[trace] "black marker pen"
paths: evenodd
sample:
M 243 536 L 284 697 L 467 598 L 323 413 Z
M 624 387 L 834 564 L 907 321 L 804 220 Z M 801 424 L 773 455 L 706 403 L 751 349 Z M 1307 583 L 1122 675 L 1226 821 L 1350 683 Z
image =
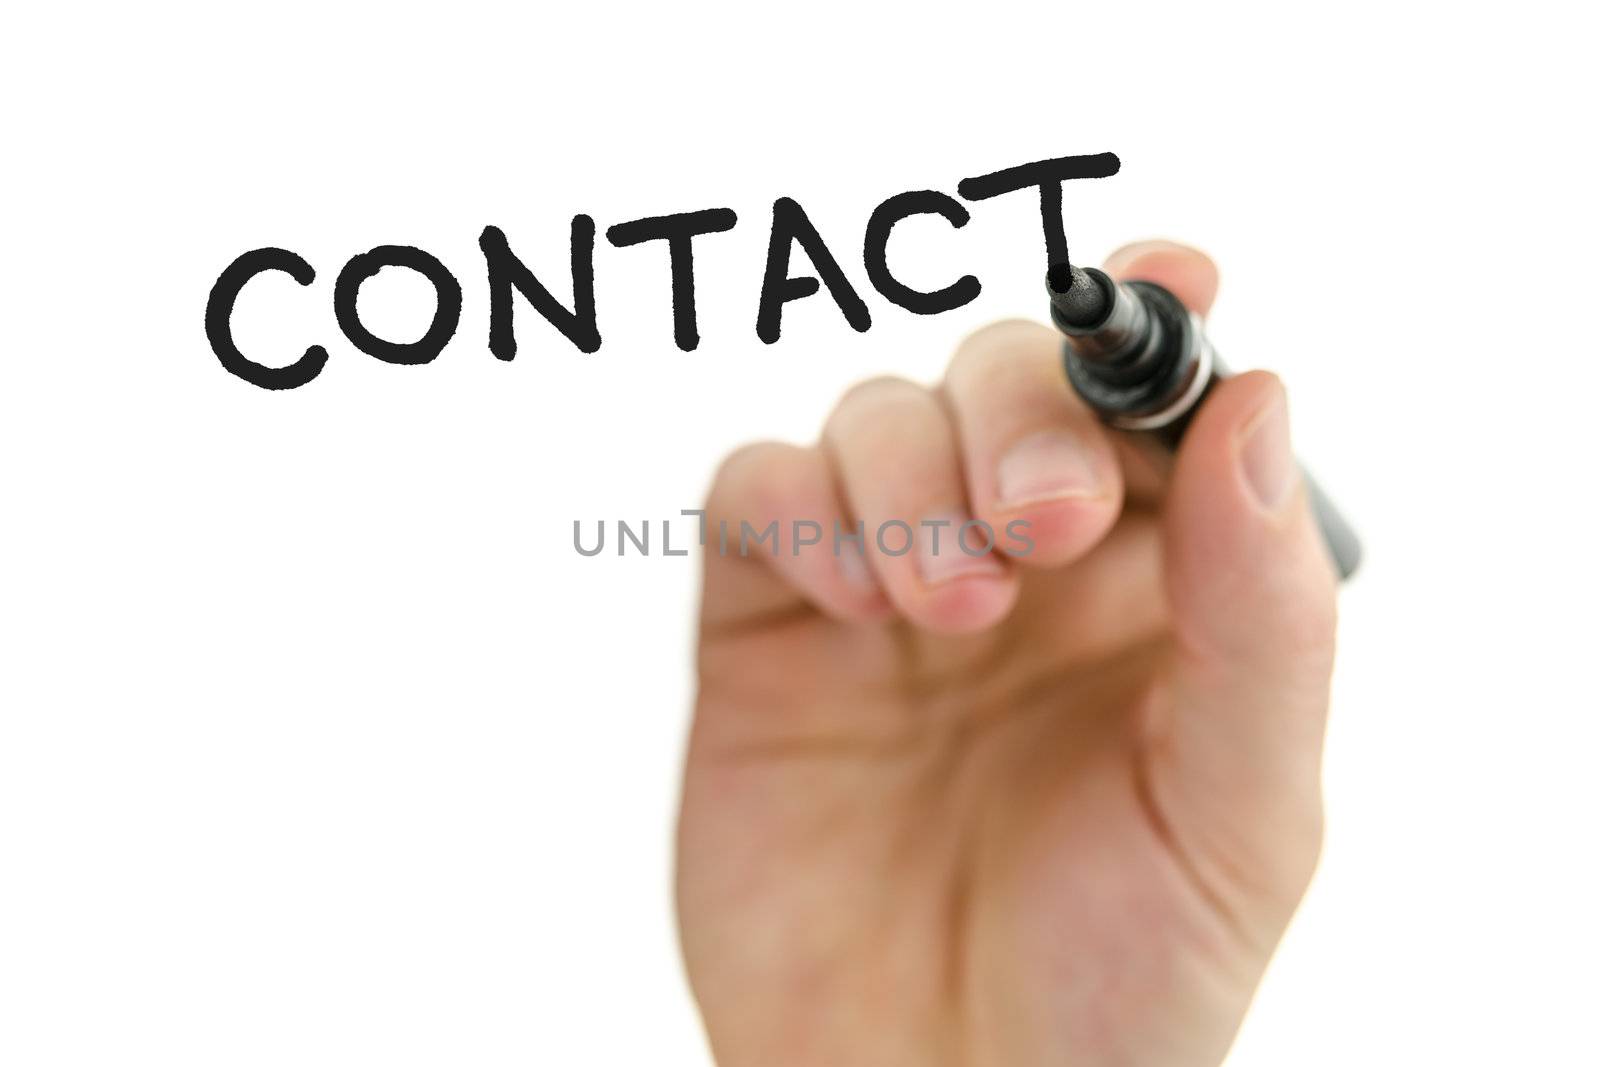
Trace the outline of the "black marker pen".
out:
M 1048 277 L 1052 319 L 1065 336 L 1064 359 L 1067 376 L 1078 394 L 1113 428 L 1149 434 L 1174 449 L 1211 385 L 1227 375 L 1195 317 L 1168 289 L 1146 281 L 1115 282 L 1100 270 L 1060 265 L 1052 268 Z M 1304 475 L 1309 497 L 1326 543 L 1341 578 L 1348 578 L 1359 564 L 1362 548 L 1352 529 L 1309 475 Z

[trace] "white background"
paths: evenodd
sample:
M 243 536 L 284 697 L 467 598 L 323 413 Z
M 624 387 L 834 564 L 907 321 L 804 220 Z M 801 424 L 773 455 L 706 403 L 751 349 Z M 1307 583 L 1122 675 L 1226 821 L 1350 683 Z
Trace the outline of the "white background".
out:
M 1299 448 L 1367 537 L 1368 564 L 1346 594 L 1327 771 L 1331 831 L 1321 873 L 1244 1027 L 1232 1065 L 1597 1063 L 1595 595 L 1596 232 L 1592 54 L 1574 4 L 1389 3 L 960 6 L 683 5 L 37 5 L 6 16 L 0 526 L 0 1062 L 11 1064 L 701 1064 L 704 1050 L 677 963 L 669 899 L 670 831 L 687 705 L 695 561 L 576 556 L 572 520 L 664 518 L 696 504 L 718 455 L 748 437 L 809 438 L 844 385 L 883 371 L 933 379 L 960 335 L 991 318 L 1041 314 L 1038 206 L 1026 193 L 975 206 L 967 229 L 919 220 L 898 229 L 891 254 L 913 284 L 977 273 L 984 294 L 959 312 L 918 319 L 869 292 L 858 252 L 865 217 L 881 198 L 1052 155 L 1116 151 L 1122 174 L 1066 187 L 1067 233 L 1084 262 L 1143 235 L 1181 238 L 1213 251 L 1225 276 L 1211 334 L 1234 367 L 1271 366 L 1289 381 Z M 601 352 L 583 357 L 523 307 L 515 362 L 490 357 L 479 230 L 491 222 L 560 295 L 572 213 L 600 224 L 714 205 L 740 213 L 735 231 L 699 241 L 700 350 L 673 348 L 663 248 L 596 249 Z M 331 282 L 350 255 L 382 243 L 418 244 L 446 261 L 466 289 L 461 332 L 433 365 L 397 368 L 356 352 L 334 326 Z M 779 194 L 800 199 L 868 299 L 875 325 L 857 336 L 821 297 L 789 306 L 775 347 L 753 334 L 769 207 Z M 206 292 L 230 259 L 261 244 L 297 249 L 319 272 L 312 287 L 261 277 L 240 301 L 238 338 L 264 361 L 327 345 L 328 369 L 302 390 L 268 394 L 222 371 L 201 331 Z M 432 307 L 419 279 L 391 270 L 367 286 L 361 308 L 380 335 L 419 335 Z

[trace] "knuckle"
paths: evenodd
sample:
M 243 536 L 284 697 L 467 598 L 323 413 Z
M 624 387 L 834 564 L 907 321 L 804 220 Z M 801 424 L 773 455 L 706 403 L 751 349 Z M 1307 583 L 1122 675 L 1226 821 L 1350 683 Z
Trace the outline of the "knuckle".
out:
M 831 414 L 824 430 L 824 437 L 836 439 L 845 434 L 853 434 L 860 428 L 883 424 L 885 413 L 891 410 L 912 408 L 932 400 L 932 394 L 923 386 L 904 378 L 895 376 L 879 376 L 856 383 L 847 388 Z
M 952 356 L 946 371 L 946 384 L 958 390 L 966 390 L 993 380 L 997 374 L 1009 374 L 1019 366 L 1031 364 L 1034 360 L 1018 360 L 1019 353 L 1038 355 L 1054 365 L 1058 335 L 1051 329 L 1031 320 L 1014 318 L 998 321 L 981 327 L 962 340 Z
M 839 402 L 839 408 L 857 405 L 889 402 L 926 391 L 924 387 L 903 377 L 892 375 L 880 375 L 855 383 L 846 389 Z
M 1012 347 L 1053 340 L 1057 335 L 1053 329 L 1033 320 L 1022 318 L 1008 318 L 985 324 L 965 336 L 957 345 L 952 361 L 963 361 L 993 357 Z
M 774 441 L 756 441 L 737 447 L 722 459 L 712 479 L 708 500 L 725 501 L 742 495 L 750 486 L 759 485 L 770 471 L 790 461 L 795 453 L 803 451 L 796 446 Z
M 1053 333 L 1050 328 L 1034 320 L 1017 317 L 1012 317 L 985 324 L 968 334 L 958 345 L 958 355 L 965 349 L 992 348 L 998 343 L 1041 337 L 1052 337 Z
M 1283 657 L 1298 665 L 1307 676 L 1322 680 L 1331 673 L 1335 644 L 1336 614 L 1331 598 L 1324 603 L 1307 603 L 1298 610 L 1279 613 L 1276 625 Z
M 1294 627 L 1298 644 L 1309 653 L 1327 658 L 1331 663 L 1338 623 L 1338 592 L 1337 581 L 1330 566 L 1325 568 L 1308 568 L 1312 572 L 1306 583 L 1308 587 L 1302 595 Z

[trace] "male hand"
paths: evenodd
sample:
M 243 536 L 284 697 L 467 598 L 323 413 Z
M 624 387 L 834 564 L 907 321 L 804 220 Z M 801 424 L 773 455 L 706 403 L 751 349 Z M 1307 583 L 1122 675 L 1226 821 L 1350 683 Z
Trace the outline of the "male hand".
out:
M 832 413 L 818 446 L 754 445 L 727 460 L 707 501 L 708 526 L 779 523 L 783 550 L 721 556 L 708 538 L 699 656 L 700 685 L 679 823 L 678 908 L 688 974 L 722 1067 L 1217 1065 L 1223 1058 L 1267 962 L 1314 869 L 1321 836 L 1320 764 L 1333 646 L 1336 584 L 1291 454 L 1284 394 L 1275 377 L 1253 372 L 1223 382 L 1208 396 L 1171 465 L 1101 426 L 1065 383 L 1056 332 L 1028 322 L 988 326 L 962 343 L 938 389 L 883 379 L 851 389 Z M 1215 297 L 1216 269 L 1200 252 L 1155 242 L 1119 251 L 1107 272 L 1160 282 L 1202 315 Z M 975 558 L 955 549 L 954 528 L 974 516 L 995 530 L 999 552 Z M 917 548 L 898 557 L 879 550 L 874 533 L 893 519 L 917 531 Z M 849 532 L 860 519 L 867 529 L 865 558 L 832 552 L 833 523 Z M 821 523 L 823 543 L 790 551 L 794 520 Z M 923 519 L 951 519 L 933 556 Z M 1028 521 L 1029 553 L 1004 531 L 1016 519 Z

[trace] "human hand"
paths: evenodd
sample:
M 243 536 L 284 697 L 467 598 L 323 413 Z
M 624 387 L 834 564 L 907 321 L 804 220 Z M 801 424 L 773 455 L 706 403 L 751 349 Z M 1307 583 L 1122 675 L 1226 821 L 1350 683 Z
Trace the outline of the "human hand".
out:
M 680 812 L 677 893 L 684 958 L 717 1061 L 725 1067 L 1216 1065 L 1225 1054 L 1266 964 L 1314 869 L 1321 836 L 1320 761 L 1333 647 L 1335 582 L 1291 455 L 1283 391 L 1272 375 L 1251 372 L 1218 384 L 1204 402 L 1169 470 L 1136 442 L 1105 430 L 1066 385 L 1053 329 L 1006 321 L 966 339 L 937 389 L 880 379 L 847 392 L 812 449 L 765 443 L 736 452 L 717 475 L 705 522 L 780 526 L 781 552 L 706 553 L 697 703 Z M 1216 295 L 1216 269 L 1200 252 L 1155 242 L 1113 255 L 1108 274 L 1158 281 L 1203 315 Z M 954 549 L 954 527 L 974 516 L 993 528 L 1000 552 L 976 558 Z M 895 557 L 873 543 L 880 524 L 899 519 L 917 531 L 917 548 Z M 866 560 L 831 551 L 833 522 L 847 530 L 865 520 Z M 793 521 L 820 523 L 823 543 L 790 551 Z M 1034 545 L 1025 556 L 1003 530 L 1021 518 Z M 953 519 L 930 556 L 928 518 Z

